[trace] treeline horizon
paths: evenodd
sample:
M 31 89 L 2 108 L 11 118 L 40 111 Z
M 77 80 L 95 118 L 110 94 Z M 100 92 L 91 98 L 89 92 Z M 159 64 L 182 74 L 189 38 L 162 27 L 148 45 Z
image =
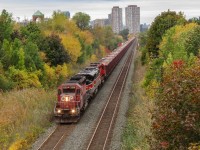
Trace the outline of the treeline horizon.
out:
M 46 89 L 55 87 L 68 77 L 74 73 L 75 69 L 87 63 L 97 61 L 111 51 L 117 48 L 118 44 L 124 40 L 122 36 L 113 33 L 111 26 L 104 27 L 96 26 L 93 28 L 89 27 L 90 15 L 80 12 L 76 13 L 71 19 L 67 18 L 61 11 L 54 11 L 53 15 L 48 21 L 36 23 L 35 22 L 31 22 L 24 26 L 19 24 L 12 19 L 12 15 L 5 10 L 3 10 L 0 15 L 0 90 L 21 89 L 34 87 L 39 88 L 44 88 Z

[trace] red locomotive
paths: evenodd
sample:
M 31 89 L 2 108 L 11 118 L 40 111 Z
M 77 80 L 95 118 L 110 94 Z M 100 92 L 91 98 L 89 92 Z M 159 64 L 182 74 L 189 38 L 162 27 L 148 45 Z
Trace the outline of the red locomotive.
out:
M 62 84 L 58 87 L 58 93 L 57 98 L 58 100 L 55 106 L 54 111 L 54 115 L 56 118 L 56 122 L 61 123 L 77 122 L 80 118 L 80 114 L 87 108 L 89 102 L 97 93 L 99 88 L 110 74 L 134 41 L 134 38 L 125 43 L 121 46 L 114 50 L 114 51 L 104 58 L 102 58 L 99 62 L 95 63 L 91 63 L 89 67 L 87 67 L 74 76 L 68 81 Z

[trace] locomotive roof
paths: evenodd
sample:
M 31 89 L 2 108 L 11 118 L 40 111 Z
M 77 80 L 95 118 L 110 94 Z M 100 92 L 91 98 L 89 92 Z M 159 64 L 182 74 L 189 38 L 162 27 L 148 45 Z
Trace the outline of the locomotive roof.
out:
M 77 75 L 73 76 L 72 76 L 69 81 L 65 82 L 68 83 L 76 83 L 81 84 L 85 82 L 86 80 L 87 79 L 83 76 Z
M 95 67 L 88 67 L 78 73 L 78 75 L 87 75 L 94 76 L 98 73 L 99 69 Z

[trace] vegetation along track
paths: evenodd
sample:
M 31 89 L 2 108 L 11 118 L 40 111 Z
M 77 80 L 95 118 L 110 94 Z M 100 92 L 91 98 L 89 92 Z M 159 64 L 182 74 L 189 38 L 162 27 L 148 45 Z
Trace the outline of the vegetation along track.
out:
M 112 131 L 117 113 L 119 106 L 120 99 L 125 83 L 129 70 L 133 56 L 133 52 L 131 49 L 131 55 L 129 55 L 118 77 L 114 85 L 113 90 L 112 90 L 105 107 L 93 133 L 88 145 L 87 146 L 87 150 L 100 150 L 109 149 L 110 142 L 112 137 Z
M 58 150 L 63 143 L 64 139 L 74 130 L 72 129 L 76 126 L 73 124 L 62 124 L 64 125 L 60 124 L 62 125 L 57 125 L 56 129 L 52 132 L 49 136 L 41 145 L 37 150 Z

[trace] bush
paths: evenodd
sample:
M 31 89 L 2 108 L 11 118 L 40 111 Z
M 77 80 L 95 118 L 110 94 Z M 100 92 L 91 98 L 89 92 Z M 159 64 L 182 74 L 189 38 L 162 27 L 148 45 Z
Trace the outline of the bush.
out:
M 13 84 L 12 82 L 7 79 L 4 75 L 0 75 L 0 90 L 7 91 L 5 90 L 10 90 L 12 88 Z
M 200 108 L 200 82 L 199 78 L 200 72 L 200 61 L 198 60 L 191 66 L 187 66 L 181 61 L 175 61 L 170 67 L 166 68 L 165 72 L 163 76 L 163 81 L 161 84 L 161 88 L 160 92 L 156 95 L 156 104 L 157 108 L 154 110 L 153 115 L 152 134 L 153 134 L 151 142 L 151 149 L 155 150 L 162 149 L 179 149 L 184 150 L 188 148 L 190 143 L 196 143 L 200 141 Z
M 52 120 L 53 112 L 53 108 L 55 103 L 56 95 L 56 90 L 50 90 L 46 91 L 41 89 L 23 89 L 25 90 L 15 91 L 13 90 L 9 92 L 0 93 L 0 149 L 8 149 L 10 146 L 10 149 L 27 149 L 43 130 L 51 124 L 49 120 Z

